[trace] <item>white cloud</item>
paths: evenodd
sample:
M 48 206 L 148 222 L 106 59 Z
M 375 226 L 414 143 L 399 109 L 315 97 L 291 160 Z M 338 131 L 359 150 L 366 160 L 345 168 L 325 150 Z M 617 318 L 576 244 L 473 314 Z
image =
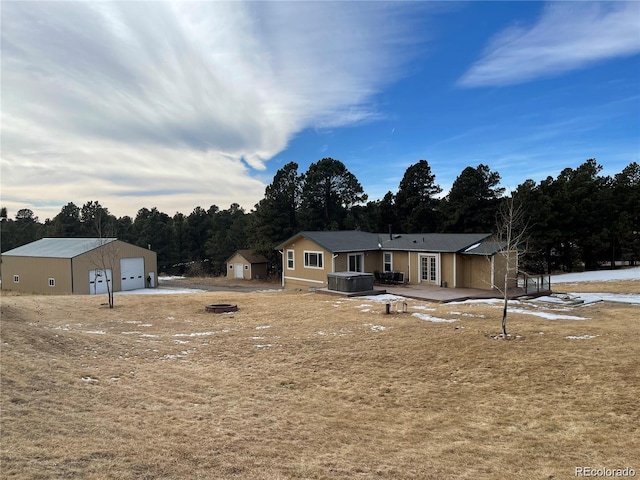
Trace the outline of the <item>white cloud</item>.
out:
M 179 2 L 8 2 L 2 6 L 2 168 L 3 206 L 14 208 L 30 207 L 42 217 L 55 215 L 67 201 L 84 202 L 95 198 L 117 215 L 134 215 L 137 208 L 155 206 L 169 214 L 215 203 L 224 208 L 234 201 L 249 209 L 264 194 L 264 185 L 252 175 L 265 169 L 265 162 L 283 150 L 294 134 L 308 127 L 342 126 L 377 118 L 380 114 L 369 106 L 373 94 L 397 77 L 408 58 L 414 24 L 405 13 L 416 6 L 370 2 Z
M 483 55 L 458 82 L 464 87 L 497 86 L 521 83 L 542 77 L 549 77 L 588 66 L 596 62 L 640 53 L 640 2 L 616 2 L 599 3 L 585 2 L 555 2 L 546 6 L 538 23 L 529 28 L 513 27 L 501 32 L 490 42 Z

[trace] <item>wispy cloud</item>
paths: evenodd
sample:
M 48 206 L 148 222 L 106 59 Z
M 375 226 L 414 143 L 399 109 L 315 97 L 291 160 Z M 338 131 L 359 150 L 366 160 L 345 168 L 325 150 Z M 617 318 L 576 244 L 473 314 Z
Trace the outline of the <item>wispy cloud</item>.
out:
M 376 118 L 380 114 L 369 106 L 372 96 L 402 73 L 402 66 L 408 61 L 414 24 L 407 15 L 407 5 L 353 2 L 178 2 L 6 2 L 2 8 L 2 140 L 3 206 L 20 208 L 28 202 L 55 198 L 61 203 L 99 199 L 113 211 L 131 214 L 131 203 L 138 207 L 140 191 L 168 193 L 146 198 L 167 212 L 188 211 L 197 204 L 217 203 L 224 208 L 229 197 L 250 208 L 264 193 L 264 184 L 254 178 L 253 170 L 265 170 L 265 162 L 284 149 L 294 134 L 308 127 L 343 126 Z
M 546 6 L 538 22 L 530 27 L 515 26 L 500 33 L 490 42 L 483 55 L 458 82 L 463 87 L 499 86 L 522 83 L 538 78 L 553 76 L 588 66 L 596 62 L 618 57 L 640 54 L 640 2 L 554 2 Z

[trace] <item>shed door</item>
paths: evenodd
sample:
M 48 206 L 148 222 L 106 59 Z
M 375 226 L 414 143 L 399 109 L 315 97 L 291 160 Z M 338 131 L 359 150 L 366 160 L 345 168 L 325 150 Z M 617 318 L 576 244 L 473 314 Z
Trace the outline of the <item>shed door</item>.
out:
M 234 269 L 235 273 L 234 274 L 234 278 L 238 278 L 240 279 L 244 278 L 243 275 L 243 264 L 241 263 L 235 263 L 234 265 Z
M 92 295 L 96 294 L 100 294 L 107 293 L 107 281 L 112 286 L 112 273 L 111 269 L 104 270 L 97 269 L 89 271 L 89 290 Z
M 124 258 L 120 260 L 121 282 L 121 291 L 140 289 L 145 288 L 144 267 L 144 260 L 143 256 L 138 258 Z

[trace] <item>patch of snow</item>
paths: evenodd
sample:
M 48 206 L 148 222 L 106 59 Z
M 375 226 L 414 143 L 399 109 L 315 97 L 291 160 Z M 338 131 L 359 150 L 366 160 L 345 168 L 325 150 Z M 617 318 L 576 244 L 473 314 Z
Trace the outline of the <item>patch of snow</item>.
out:
M 117 295 L 148 295 L 171 294 L 181 294 L 202 293 L 207 291 L 200 289 L 177 288 L 161 287 L 156 288 L 145 288 L 141 289 L 124 291 L 114 292 L 116 296 Z
M 604 270 L 585 272 L 561 274 L 551 276 L 551 284 L 587 282 L 625 280 L 640 280 L 640 267 L 635 267 L 633 268 L 628 268 L 612 270 Z
M 154 338 L 158 337 L 158 335 L 152 334 L 146 334 L 144 333 L 140 335 L 141 337 L 150 338 Z
M 193 337 L 208 336 L 213 335 L 217 332 L 213 332 L 209 331 L 210 332 L 198 332 L 186 334 L 179 333 L 172 336 L 176 337 Z
M 564 337 L 567 339 L 573 340 L 592 339 L 597 337 L 600 335 L 582 335 L 578 336 L 570 336 Z
M 174 340 L 174 343 L 177 344 L 188 344 L 189 342 L 190 341 L 182 340 Z
M 255 347 L 260 349 L 264 348 L 268 348 L 272 346 L 271 344 L 256 344 Z
M 388 294 L 382 294 L 378 295 L 362 296 L 357 299 L 361 300 L 371 301 L 379 303 L 386 303 L 392 301 L 404 301 L 406 298 L 398 295 Z
M 369 326 L 372 331 L 382 331 L 386 330 L 387 327 L 380 325 L 366 324 L 362 324 L 365 326 Z
M 92 383 L 98 383 L 99 381 L 98 379 L 90 377 L 91 376 L 83 376 L 85 377 L 81 377 L 81 379 L 83 382 Z
M 267 329 L 272 327 L 269 325 L 264 325 L 262 326 L 257 326 L 256 329 Z
M 252 336 L 251 339 L 254 340 L 263 340 L 266 338 L 262 336 Z
M 417 313 L 417 312 L 412 314 L 412 316 L 419 318 L 421 320 L 437 323 L 450 323 L 458 321 L 455 319 L 445 319 L 431 316 L 427 314 Z
M 158 279 L 159 282 L 173 280 L 185 279 L 187 277 L 181 276 L 159 276 Z
M 467 252 L 468 252 L 475 249 L 481 245 L 481 243 L 477 243 L 469 247 L 464 251 Z
M 640 294 L 607 293 L 575 293 L 575 295 L 581 299 L 586 303 L 592 303 L 600 301 L 616 302 L 621 303 L 636 304 L 640 304 Z
M 413 306 L 410 308 L 417 310 L 431 311 L 435 311 L 437 309 L 425 306 L 417 305 L 418 306 Z
M 95 330 L 93 331 L 84 331 L 83 333 L 93 334 L 97 334 L 102 335 L 106 334 L 106 332 L 101 330 Z
M 551 320 L 589 320 L 589 318 L 581 317 L 577 316 L 556 314 L 548 312 L 538 311 L 533 311 L 522 309 L 509 309 L 509 313 L 516 313 L 536 316 L 544 318 Z
M 485 318 L 485 315 L 483 314 L 476 314 L 460 312 L 454 311 L 450 311 L 449 314 L 475 318 Z
M 128 335 L 141 334 L 141 332 L 139 331 L 124 331 L 126 332 L 121 332 L 121 334 Z

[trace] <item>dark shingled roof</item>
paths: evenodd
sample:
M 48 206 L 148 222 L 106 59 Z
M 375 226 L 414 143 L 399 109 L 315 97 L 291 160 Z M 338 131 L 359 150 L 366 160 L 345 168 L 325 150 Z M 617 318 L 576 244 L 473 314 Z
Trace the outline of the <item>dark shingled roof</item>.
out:
M 278 245 L 276 249 L 280 249 L 297 237 L 305 237 L 332 253 L 379 250 L 413 251 L 451 253 L 456 252 L 483 255 L 491 255 L 500 250 L 500 245 L 490 240 L 491 234 L 487 233 L 453 234 L 448 233 L 402 234 L 372 233 L 359 231 L 302 231 Z
M 248 250 L 239 250 L 234 253 L 227 261 L 237 254 L 241 255 L 244 258 L 250 263 L 253 264 L 264 263 L 268 263 L 268 259 L 264 256 L 260 254 L 256 254 L 253 250 Z

